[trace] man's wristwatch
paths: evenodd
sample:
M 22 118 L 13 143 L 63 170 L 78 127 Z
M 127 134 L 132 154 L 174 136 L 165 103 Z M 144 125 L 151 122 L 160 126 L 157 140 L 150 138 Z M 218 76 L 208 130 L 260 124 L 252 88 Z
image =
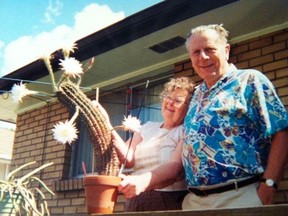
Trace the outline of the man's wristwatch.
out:
M 268 187 L 274 187 L 276 190 L 278 186 L 273 179 L 267 179 L 263 178 L 262 177 L 261 182 L 265 183 Z

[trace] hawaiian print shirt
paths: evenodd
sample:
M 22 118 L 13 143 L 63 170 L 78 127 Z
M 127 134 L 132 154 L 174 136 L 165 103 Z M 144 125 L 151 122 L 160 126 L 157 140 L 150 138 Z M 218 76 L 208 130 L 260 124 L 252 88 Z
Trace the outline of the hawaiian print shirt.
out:
M 185 133 L 183 151 L 183 163 L 185 170 L 186 180 L 189 186 L 199 186 L 212 185 L 226 182 L 233 179 L 243 178 L 263 173 L 266 166 L 272 135 L 288 126 L 288 114 L 285 108 L 276 94 L 275 90 L 270 81 L 261 72 L 254 70 L 239 70 L 232 64 L 228 73 L 209 90 L 204 82 L 197 88 L 191 100 L 188 112 L 184 121 L 184 131 Z

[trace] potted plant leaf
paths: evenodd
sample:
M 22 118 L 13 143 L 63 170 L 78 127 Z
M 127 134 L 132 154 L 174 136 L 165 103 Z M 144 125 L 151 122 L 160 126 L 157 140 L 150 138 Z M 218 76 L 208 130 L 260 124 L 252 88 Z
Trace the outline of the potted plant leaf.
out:
M 36 163 L 36 161 L 32 161 L 34 162 L 27 163 L 21 166 L 10 172 L 7 176 L 5 180 L 0 180 L 0 215 L 30 215 L 50 215 L 45 195 L 45 191 L 53 195 L 55 194 L 47 187 L 45 183 L 34 175 L 35 174 L 45 168 L 52 165 L 53 162 L 45 164 L 33 170 L 26 174 L 21 177 L 17 177 L 18 173 L 23 170 L 23 169 Z

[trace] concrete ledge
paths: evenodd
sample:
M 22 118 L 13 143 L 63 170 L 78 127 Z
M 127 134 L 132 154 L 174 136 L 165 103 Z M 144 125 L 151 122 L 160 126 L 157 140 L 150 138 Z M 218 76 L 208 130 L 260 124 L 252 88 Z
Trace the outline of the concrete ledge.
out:
M 104 214 L 102 215 L 105 216 L 113 215 L 114 216 L 118 215 L 133 216 L 145 216 L 149 215 L 154 216 L 180 216 L 178 215 L 185 216 L 287 216 L 288 214 L 288 204 L 276 204 L 278 205 L 273 205 L 260 207 L 248 208 L 226 209 L 209 210 L 181 211 L 166 211 L 144 212 L 136 212 L 126 213 L 128 212 L 109 214 Z M 103 214 L 93 214 L 98 216 Z

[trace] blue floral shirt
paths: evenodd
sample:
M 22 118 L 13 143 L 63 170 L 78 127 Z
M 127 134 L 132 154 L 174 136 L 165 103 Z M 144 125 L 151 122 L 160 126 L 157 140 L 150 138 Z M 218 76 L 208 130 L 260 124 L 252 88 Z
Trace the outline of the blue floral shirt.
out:
M 239 70 L 232 64 L 229 71 L 209 90 L 204 82 L 197 88 L 191 100 L 188 112 L 184 121 L 184 129 L 185 135 L 183 149 L 183 163 L 187 182 L 189 186 L 201 186 L 218 184 L 234 179 L 242 178 L 257 174 L 263 173 L 267 163 L 268 154 L 271 143 L 271 136 L 275 133 L 287 127 L 288 127 L 288 114 L 267 77 L 260 72 L 255 70 Z

